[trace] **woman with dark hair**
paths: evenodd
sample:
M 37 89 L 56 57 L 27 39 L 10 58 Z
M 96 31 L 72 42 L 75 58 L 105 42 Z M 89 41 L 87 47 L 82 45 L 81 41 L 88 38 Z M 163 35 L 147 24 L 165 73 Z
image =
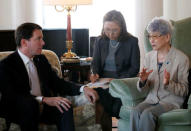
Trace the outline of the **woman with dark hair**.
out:
M 140 54 L 138 44 L 138 39 L 127 32 L 125 20 L 123 16 L 119 11 L 113 10 L 112 10 L 105 15 L 103 21 L 103 27 L 101 35 L 96 39 L 94 48 L 92 66 L 91 64 L 92 73 L 90 77 L 91 82 L 95 82 L 97 79 L 102 78 L 124 78 L 135 77 L 139 71 L 140 63 Z
M 125 19 L 124 18 L 122 14 L 119 11 L 113 10 L 107 13 L 104 17 L 103 22 L 103 27 L 101 35 L 96 40 L 94 45 L 93 59 L 91 67 L 92 73 L 90 77 L 91 82 L 95 82 L 96 81 L 100 78 L 109 78 L 114 79 L 135 77 L 138 74 L 140 65 L 140 55 L 138 43 L 138 39 L 127 32 Z M 109 94 L 108 89 L 104 90 L 100 88 L 97 88 L 96 91 L 98 92 L 100 99 L 101 103 L 106 111 L 107 112 L 112 116 L 117 116 L 118 118 L 118 113 L 116 114 L 111 112 L 116 112 L 120 109 L 121 104 L 121 100 L 116 98 L 114 98 Z M 115 107 L 114 111 L 113 110 Z

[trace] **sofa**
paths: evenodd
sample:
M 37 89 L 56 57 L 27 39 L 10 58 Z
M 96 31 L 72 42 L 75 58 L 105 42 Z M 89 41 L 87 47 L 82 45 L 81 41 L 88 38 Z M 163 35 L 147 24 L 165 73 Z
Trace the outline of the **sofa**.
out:
M 86 98 L 83 93 L 80 96 L 68 97 L 72 102 L 74 107 L 74 119 L 76 131 L 101 131 L 101 128 L 100 124 L 96 124 L 95 110 L 95 106 L 94 104 L 90 104 Z M 57 73 L 60 78 L 62 78 L 62 73 L 60 64 L 59 60 L 57 56 L 53 51 L 47 50 L 43 50 L 42 53 L 43 54 L 46 56 L 52 67 Z M 46 125 L 42 123 L 40 123 L 39 130 L 42 131 L 55 131 L 57 130 L 55 125 Z M 2 116 L 0 112 L 0 131 L 6 130 L 6 129 L 10 126 L 5 124 L 9 124 Z M 10 131 L 20 131 L 20 127 L 17 124 L 11 123 L 9 130 Z M 12 53 L 14 51 L 6 51 L 4 52 L 0 52 L 0 60 L 4 58 L 8 55 Z M 1 98 L 1 94 L 0 92 L 0 96 Z
M 138 92 L 137 87 L 136 87 L 138 79 L 136 76 L 135 78 L 117 79 L 111 81 L 109 91 L 113 97 L 116 97 L 121 99 L 123 104 L 120 110 L 120 115 L 119 113 L 120 118 L 118 122 L 118 131 L 128 131 L 129 129 L 129 124 L 130 114 L 134 107 L 145 99 L 146 95 L 146 94 Z M 184 108 L 185 109 L 178 109 L 170 111 L 161 115 L 158 120 L 157 125 L 157 131 L 191 131 L 191 99 L 190 90 L 189 93 L 185 101 Z M 174 29 L 174 31 L 172 37 L 172 46 L 181 50 L 188 56 L 190 61 L 191 61 L 191 18 L 187 18 L 177 21 L 170 20 L 172 21 L 170 21 Z M 146 37 L 148 33 L 145 30 L 144 36 L 145 34 L 145 40 L 144 44 L 146 53 L 147 52 L 151 50 L 152 50 L 148 38 Z M 191 76 L 191 72 L 188 79 L 189 81 L 189 88 L 191 88 L 190 86 Z

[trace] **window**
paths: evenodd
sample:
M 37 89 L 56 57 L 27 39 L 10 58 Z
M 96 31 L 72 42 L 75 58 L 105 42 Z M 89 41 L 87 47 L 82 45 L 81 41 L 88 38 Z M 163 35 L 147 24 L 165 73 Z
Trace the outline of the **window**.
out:
M 79 5 L 77 8 L 76 12 L 71 12 L 71 24 L 72 28 L 88 28 L 89 30 L 90 36 L 96 36 L 100 35 L 102 27 L 102 23 L 103 17 L 107 12 L 114 9 L 120 11 L 123 15 L 125 18 L 127 26 L 127 30 L 134 35 L 135 33 L 135 1 L 133 0 L 93 0 L 93 4 L 91 5 Z M 44 6 L 43 11 L 43 28 L 67 28 L 67 11 L 61 12 L 57 12 L 53 6 Z

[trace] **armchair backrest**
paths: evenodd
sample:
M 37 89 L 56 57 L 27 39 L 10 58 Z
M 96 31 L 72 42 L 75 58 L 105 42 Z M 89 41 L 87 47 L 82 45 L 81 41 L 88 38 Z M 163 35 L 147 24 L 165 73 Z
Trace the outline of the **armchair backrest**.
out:
M 48 60 L 52 67 L 57 73 L 57 74 L 61 79 L 62 77 L 62 72 L 60 62 L 58 57 L 55 52 L 51 51 L 52 50 L 47 50 L 43 49 L 42 52 L 42 54 L 44 54 Z
M 170 20 L 171 25 L 172 23 L 173 29 L 173 34 L 171 40 L 172 46 L 180 50 L 186 54 L 189 57 L 190 63 L 191 66 L 191 17 L 177 21 Z M 145 51 L 148 52 L 152 50 L 152 48 L 149 41 L 147 35 L 148 37 L 148 33 L 145 29 L 144 37 L 144 41 Z M 191 97 L 190 93 L 189 93 L 190 97 L 188 101 L 188 108 L 190 108 L 191 110 Z M 189 86 L 190 90 L 189 92 L 191 92 L 191 79 L 190 72 L 189 75 Z M 187 97 L 186 99 L 188 99 Z

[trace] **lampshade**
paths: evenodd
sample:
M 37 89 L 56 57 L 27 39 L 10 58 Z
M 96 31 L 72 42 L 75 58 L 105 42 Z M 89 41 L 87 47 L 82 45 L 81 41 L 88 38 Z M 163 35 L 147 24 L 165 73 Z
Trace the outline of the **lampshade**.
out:
M 67 5 L 83 5 L 92 4 L 92 0 L 43 0 L 44 4 L 47 5 L 64 5 L 62 6 Z

